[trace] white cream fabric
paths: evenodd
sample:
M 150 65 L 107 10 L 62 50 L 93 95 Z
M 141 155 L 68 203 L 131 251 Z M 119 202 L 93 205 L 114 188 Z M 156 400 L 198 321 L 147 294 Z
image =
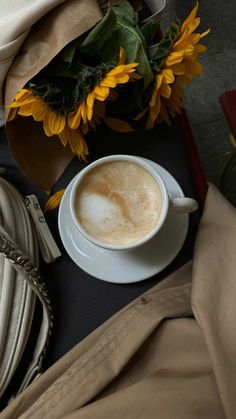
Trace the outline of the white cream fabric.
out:
M 21 45 L 26 37 L 32 25 L 48 12 L 59 4 L 64 2 L 66 0 L 0 0 L 0 126 L 4 124 L 3 92 L 3 88 L 5 77 L 10 66 Z

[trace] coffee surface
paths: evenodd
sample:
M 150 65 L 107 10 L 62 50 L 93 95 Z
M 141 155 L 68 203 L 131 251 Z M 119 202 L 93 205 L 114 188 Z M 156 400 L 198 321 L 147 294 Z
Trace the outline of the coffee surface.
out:
M 85 175 L 77 189 L 74 203 L 76 216 L 80 224 L 89 235 L 102 242 L 113 245 L 124 245 L 131 244 L 144 238 L 157 224 L 162 210 L 162 196 L 159 186 L 153 177 L 142 167 L 135 163 L 126 161 L 117 161 L 105 163 L 93 168 L 89 173 Z

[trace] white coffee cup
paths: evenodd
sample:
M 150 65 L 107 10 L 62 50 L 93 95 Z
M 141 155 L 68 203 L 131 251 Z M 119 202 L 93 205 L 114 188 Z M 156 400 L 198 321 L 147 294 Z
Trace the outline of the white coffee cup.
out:
M 148 161 L 139 157 L 127 155 L 111 155 L 97 160 L 90 164 L 75 177 L 70 197 L 70 211 L 77 229 L 88 241 L 101 248 L 118 251 L 131 250 L 144 244 L 155 236 L 160 230 L 165 222 L 168 212 L 173 212 L 181 214 L 186 213 L 190 213 L 196 210 L 198 206 L 197 202 L 193 199 L 184 197 L 182 198 L 170 196 L 164 181 L 160 175 Z M 144 173 L 150 184 L 146 189 L 151 186 L 150 179 L 152 179 L 152 186 L 157 188 L 161 201 L 161 207 L 158 215 L 158 219 L 153 227 L 144 236 L 127 243 L 114 243 L 101 240 L 94 236 L 86 230 L 79 219 L 78 212 L 78 201 L 79 191 L 86 182 L 89 176 L 95 174 L 99 175 L 99 171 L 105 167 L 109 167 L 114 169 L 117 163 L 127 167 L 136 168 L 140 174 Z M 88 219 L 90 212 L 96 223 L 101 223 L 98 219 L 100 212 L 100 199 L 96 192 L 92 192 L 92 200 L 87 200 L 86 203 L 87 206 L 85 211 L 88 211 Z M 126 196 L 127 194 L 127 182 L 129 195 L 132 198 L 133 189 L 137 186 L 130 184 L 126 180 Z M 103 192 L 102 202 L 105 202 L 107 199 Z M 139 185 L 145 188 L 142 180 Z M 137 230 L 141 228 L 142 224 L 139 224 Z M 111 205 L 107 204 L 109 208 L 109 212 Z M 149 196 L 154 196 L 151 190 L 152 195 Z

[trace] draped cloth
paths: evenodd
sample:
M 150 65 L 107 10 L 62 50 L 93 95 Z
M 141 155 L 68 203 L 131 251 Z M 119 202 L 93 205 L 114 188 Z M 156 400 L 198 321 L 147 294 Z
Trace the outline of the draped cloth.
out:
M 193 419 L 197 418 L 216 419 L 234 419 L 236 410 L 236 339 L 235 335 L 236 317 L 236 260 L 235 255 L 236 233 L 236 211 L 214 186 L 210 185 L 196 239 L 193 260 L 185 265 L 113 316 L 64 356 L 31 385 L 0 414 L 0 419 L 31 418 L 102 419 L 106 418 L 119 419 L 123 417 L 133 419 L 153 418 L 170 419 Z

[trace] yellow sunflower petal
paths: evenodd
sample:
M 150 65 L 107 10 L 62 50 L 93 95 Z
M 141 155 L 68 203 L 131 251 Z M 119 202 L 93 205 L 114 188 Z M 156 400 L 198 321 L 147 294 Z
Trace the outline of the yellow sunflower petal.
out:
M 9 106 L 14 107 L 19 107 L 19 106 L 33 102 L 35 100 L 35 96 L 32 95 L 32 91 L 29 89 L 22 89 L 16 94 L 14 102 Z
M 80 157 L 84 158 L 84 156 L 88 154 L 88 151 L 86 143 L 82 134 L 80 130 L 70 130 L 68 137 L 68 144 L 74 154 L 78 156 L 80 159 Z
M 79 104 L 79 107 L 74 111 L 69 113 L 68 116 L 68 124 L 71 129 L 77 129 L 79 127 L 81 120 L 81 107 Z
M 179 75 L 176 79 L 176 83 L 182 85 L 180 84 L 189 85 L 191 83 L 191 79 L 185 75 Z
M 134 121 L 138 121 L 139 120 L 147 113 L 148 109 L 148 107 L 147 107 L 142 111 L 134 118 L 133 119 Z
M 27 98 L 32 95 L 32 93 L 30 89 L 26 89 L 24 88 L 19 91 L 17 93 L 15 97 L 15 100 L 20 100 L 24 99 L 23 100 Z
M 81 126 L 81 130 L 84 136 L 85 135 L 88 133 L 89 127 L 88 123 L 83 123 Z M 93 124 L 91 120 L 91 125 L 93 125 Z
M 64 189 L 57 191 L 55 194 L 50 197 L 46 203 L 44 208 L 44 212 L 50 211 L 56 208 L 60 203 L 62 198 L 65 191 L 65 189 Z
M 194 31 L 199 25 L 201 21 L 201 20 L 199 17 L 195 19 L 188 25 L 187 31 L 187 35 L 189 35 L 193 33 Z
M 182 25 L 181 29 L 181 33 L 182 33 L 187 29 L 189 25 L 195 18 L 198 11 L 199 6 L 199 2 L 197 2 L 196 5 L 184 22 Z
M 185 94 L 185 93 L 181 86 L 177 83 L 177 82 L 173 84 L 172 89 L 170 100 L 173 100 L 178 103 L 178 102 Z
M 154 122 L 156 121 L 152 120 L 151 119 L 149 116 L 146 123 L 146 129 L 149 130 L 153 128 L 154 126 Z
M 161 105 L 161 99 L 159 95 L 158 94 L 156 102 L 154 107 L 151 107 L 149 112 L 149 116 L 152 121 L 155 121 L 157 118 L 159 114 Z
M 49 137 L 51 137 L 53 134 L 50 129 L 50 117 L 51 111 L 52 110 L 48 109 L 43 121 L 43 127 L 45 134 Z
M 200 38 L 202 38 L 208 35 L 210 31 L 210 28 L 204 32 L 201 34 L 200 33 Z
M 169 67 L 174 64 L 181 62 L 183 60 L 184 52 L 184 51 L 180 50 L 182 51 L 172 52 L 170 53 L 167 58 L 165 62 L 165 64 L 168 68 Z
M 104 98 L 104 100 L 108 97 L 109 93 L 109 87 L 96 86 L 94 90 L 94 93 L 95 97 L 100 96 L 98 97 Z
M 197 44 L 200 40 L 201 38 L 201 34 L 197 33 L 192 33 L 194 34 L 190 34 L 192 35 L 188 37 L 188 42 L 192 44 L 193 45 Z
M 34 97 L 30 95 L 29 97 L 23 100 L 16 100 L 12 103 L 11 104 L 6 106 L 6 107 L 15 108 L 16 108 L 26 105 L 33 103 L 36 100 L 35 97 Z
M 201 44 L 197 44 L 196 46 L 195 44 L 195 51 L 198 53 L 206 52 L 207 51 L 207 47 L 205 45 Z
M 175 64 L 172 66 L 171 67 L 172 70 L 175 75 L 181 75 L 185 73 L 185 67 L 183 63 L 179 63 Z
M 106 76 L 105 77 L 102 81 L 101 80 L 100 86 L 103 87 L 113 88 L 116 87 L 117 83 L 115 77 L 109 76 L 110 75 Z
M 134 71 L 139 64 L 140 63 L 132 63 L 128 64 L 125 64 L 125 70 L 126 72 L 130 72 Z
M 166 84 L 162 84 L 159 90 L 159 92 L 162 97 L 169 98 L 171 94 L 171 88 L 170 86 Z
M 170 68 L 172 69 L 165 69 L 162 71 L 163 77 L 163 81 L 168 84 L 169 84 L 173 83 L 175 79 L 173 71 L 173 67 Z M 180 64 L 175 64 L 178 65 Z
M 69 133 L 68 131 L 71 129 L 67 126 L 66 125 L 64 129 L 58 136 L 63 146 L 66 147 L 68 143 L 68 139 Z
M 95 93 L 95 97 L 97 100 L 102 102 L 106 100 L 108 98 L 106 96 L 102 96 Z
M 138 63 L 131 63 L 129 64 L 122 64 L 115 67 L 107 73 L 108 76 L 112 76 L 121 75 L 134 71 L 135 69 L 138 65 Z
M 8 115 L 7 120 L 7 121 L 11 121 L 16 117 L 18 110 L 17 108 L 11 108 Z
M 159 89 L 155 88 L 155 85 L 152 92 L 151 98 L 149 102 L 149 106 L 151 107 L 155 106 L 157 95 L 159 95 Z
M 80 158 L 86 160 L 86 156 L 88 153 L 88 148 L 83 136 L 80 130 L 78 128 L 77 130 L 71 129 L 67 126 L 66 125 L 63 131 L 63 132 L 59 134 L 59 138 L 63 145 L 65 146 L 69 146 L 72 152 Z
M 163 78 L 163 74 L 161 73 L 159 74 L 157 74 L 156 77 L 156 87 L 154 88 L 158 89 L 159 89 L 159 88 L 161 85 Z
M 89 121 L 91 121 L 93 114 L 93 109 L 95 97 L 94 92 L 90 92 L 87 97 L 86 101 L 87 109 L 87 116 Z
M 181 113 L 182 100 L 180 99 L 178 99 L 178 102 L 175 101 L 171 99 L 171 100 L 166 101 L 165 104 L 167 107 L 168 105 L 168 109 L 173 111 L 175 113 Z
M 80 105 L 81 113 L 81 117 L 84 123 L 87 123 L 87 107 L 85 101 L 83 101 Z
M 60 113 L 55 111 L 52 108 L 48 116 L 48 127 L 52 134 L 58 135 L 59 134 L 64 130 L 65 124 L 65 117 L 61 114 Z
M 134 132 L 135 130 L 128 122 L 115 118 L 107 117 L 109 118 L 104 118 L 104 121 L 108 127 L 115 131 L 123 133 L 128 132 Z
M 162 105 L 160 111 L 160 115 L 165 122 L 169 125 L 171 125 L 171 120 L 168 113 L 167 107 L 163 104 Z
M 186 50 L 184 49 L 188 47 L 188 46 L 192 44 L 191 40 L 190 39 L 191 36 L 187 38 L 182 38 L 177 40 L 174 44 L 172 48 L 172 50 L 178 52 L 176 51 Z
M 87 106 L 91 108 L 93 108 L 95 98 L 94 93 L 95 92 L 90 92 L 87 97 L 86 102 Z
M 116 76 L 116 80 L 117 84 L 123 84 L 128 82 L 129 80 L 129 76 L 128 74 L 124 74 L 122 75 L 118 75 Z
M 22 116 L 31 116 L 32 114 L 32 103 L 27 103 L 29 104 L 22 105 L 18 110 L 18 114 Z
M 32 103 L 32 115 L 35 121 L 42 121 L 44 118 L 49 108 L 48 106 L 42 99 L 38 98 L 39 99 Z
M 193 62 L 185 60 L 184 64 L 186 69 L 186 74 L 191 75 L 189 76 L 194 76 L 201 75 L 203 71 L 203 69 L 202 65 L 198 62 L 192 61 Z

